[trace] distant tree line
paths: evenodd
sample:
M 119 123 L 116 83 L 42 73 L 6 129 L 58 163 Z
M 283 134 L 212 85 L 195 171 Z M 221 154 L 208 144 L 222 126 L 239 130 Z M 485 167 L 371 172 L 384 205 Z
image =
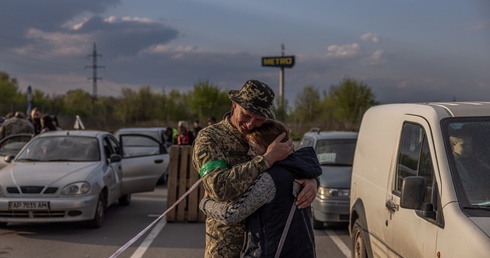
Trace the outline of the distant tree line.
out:
M 87 130 L 88 129 L 114 131 L 122 127 L 165 126 L 175 127 L 180 120 L 187 120 L 191 126 L 194 120 L 199 119 L 202 125 L 206 124 L 207 118 L 212 116 L 220 120 L 225 112 L 231 110 L 231 105 L 227 91 L 207 81 L 198 81 L 194 86 L 193 90 L 184 93 L 174 89 L 168 92 L 159 93 L 152 91 L 149 86 L 144 86 L 137 91 L 127 88 L 122 89 L 120 97 L 102 96 L 95 100 L 90 93 L 81 89 L 67 91 L 65 95 L 49 95 L 36 88 L 32 93 L 32 107 L 39 107 L 43 114 L 51 114 L 57 116 L 63 129 L 72 129 L 75 122 L 76 114 L 80 116 Z M 293 109 L 286 100 L 283 109 L 276 109 L 277 118 L 289 125 L 296 137 L 300 137 L 304 132 L 314 127 L 318 127 L 324 130 L 358 130 L 362 116 L 368 108 L 378 104 L 372 91 L 364 82 L 351 78 L 344 78 L 337 84 L 331 85 L 329 89 L 320 90 L 312 85 L 304 87 L 303 91 L 296 96 Z M 4 116 L 8 113 L 18 111 L 27 112 L 27 94 L 19 89 L 17 79 L 11 77 L 5 72 L 0 71 L 0 116 Z

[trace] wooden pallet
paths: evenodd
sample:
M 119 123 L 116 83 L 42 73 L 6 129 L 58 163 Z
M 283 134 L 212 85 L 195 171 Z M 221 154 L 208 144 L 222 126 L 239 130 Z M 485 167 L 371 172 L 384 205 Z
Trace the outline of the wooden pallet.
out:
M 199 179 L 199 174 L 192 165 L 192 146 L 183 146 L 173 145 L 170 149 L 170 157 L 168 183 L 167 207 L 170 207 L 194 185 Z M 168 212 L 166 216 L 167 222 L 203 222 L 205 219 L 205 215 L 199 208 L 199 203 L 204 195 L 204 188 L 200 185 L 196 188 L 172 210 Z

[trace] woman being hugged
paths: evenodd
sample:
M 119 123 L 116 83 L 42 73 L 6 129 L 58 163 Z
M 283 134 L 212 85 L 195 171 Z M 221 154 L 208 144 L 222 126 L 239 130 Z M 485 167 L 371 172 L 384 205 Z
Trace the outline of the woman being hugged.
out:
M 298 150 L 285 159 L 277 162 L 266 172 L 259 175 L 248 190 L 241 197 L 230 203 L 217 202 L 205 197 L 200 203 L 200 207 L 206 215 L 210 216 L 226 224 L 234 224 L 246 219 L 246 232 L 244 244 L 241 254 L 242 257 L 274 257 L 278 248 L 291 208 L 295 201 L 295 195 L 293 195 L 293 184 L 300 179 L 316 178 L 323 173 L 313 147 L 306 147 Z M 296 209 L 280 252 L 281 257 L 316 257 L 315 250 L 314 234 L 311 222 L 311 209 Z M 286 132 L 285 140 L 289 140 L 289 129 L 279 121 L 267 120 L 262 126 L 256 129 L 246 136 L 250 144 L 249 156 L 264 155 L 268 145 L 280 134 Z

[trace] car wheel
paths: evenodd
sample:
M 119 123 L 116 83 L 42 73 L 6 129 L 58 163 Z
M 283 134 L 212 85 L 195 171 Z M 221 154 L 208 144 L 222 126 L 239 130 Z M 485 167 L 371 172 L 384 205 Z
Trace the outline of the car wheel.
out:
M 118 199 L 118 202 L 120 206 L 128 206 L 131 202 L 131 194 L 127 194 L 123 196 Z
M 7 222 L 0 222 L 0 228 L 4 228 L 7 227 Z
M 364 239 L 362 235 L 362 230 L 361 225 L 359 220 L 357 219 L 354 224 L 352 232 L 352 241 L 353 253 L 352 257 L 355 258 L 367 258 L 367 253 Z
M 313 214 L 312 219 L 313 229 L 323 229 L 324 227 L 324 222 L 316 220 Z
M 105 216 L 106 202 L 104 193 L 100 192 L 99 197 L 96 206 L 96 211 L 93 219 L 89 221 L 88 222 L 88 226 L 91 228 L 100 228 L 103 224 Z
M 311 220 L 313 225 L 313 229 L 323 229 L 324 223 L 323 225 L 323 221 L 316 220 L 315 217 L 315 213 L 312 207 L 311 212 Z

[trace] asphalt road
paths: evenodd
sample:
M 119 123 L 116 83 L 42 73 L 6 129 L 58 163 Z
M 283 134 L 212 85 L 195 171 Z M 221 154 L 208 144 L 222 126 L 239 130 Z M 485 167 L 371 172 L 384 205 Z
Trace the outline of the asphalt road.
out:
M 5 228 L 0 228 L 0 258 L 15 257 L 15 258 L 32 257 L 42 258 L 67 257 L 73 258 L 112 257 L 123 245 L 128 244 L 128 248 L 121 252 L 117 257 L 145 258 L 164 257 L 177 257 L 186 258 L 203 257 L 205 244 L 204 235 L 204 223 L 167 223 L 165 219 L 155 221 L 166 209 L 167 190 L 166 186 L 159 185 L 153 192 L 142 193 L 133 195 L 132 204 L 126 207 L 113 206 L 108 209 L 105 223 L 101 229 L 89 229 L 79 223 L 23 224 L 10 224 Z M 315 230 L 315 236 L 318 258 L 350 257 L 350 241 L 346 225 L 331 225 L 322 230 Z M 136 239 L 138 235 L 146 227 L 147 231 Z M 147 226 L 154 222 L 152 227 Z

